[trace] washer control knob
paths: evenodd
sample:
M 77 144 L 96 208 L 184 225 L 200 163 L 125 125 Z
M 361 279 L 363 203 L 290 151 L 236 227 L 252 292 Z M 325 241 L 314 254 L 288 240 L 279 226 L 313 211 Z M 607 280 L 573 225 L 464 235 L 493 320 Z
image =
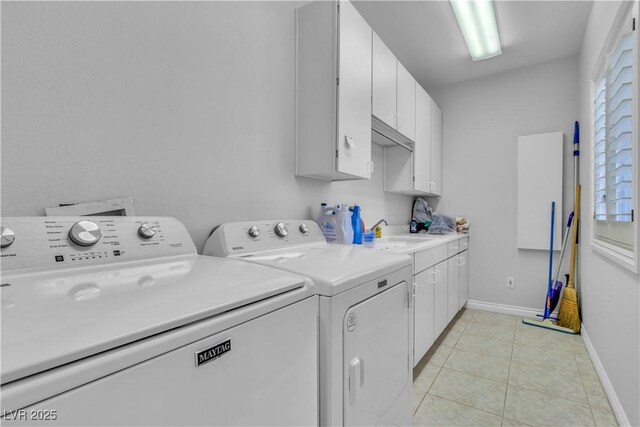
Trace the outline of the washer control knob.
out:
M 288 234 L 285 224 L 281 223 L 277 223 L 274 228 L 276 235 L 282 238 L 286 237 Z
M 1 227 L 0 232 L 0 248 L 5 248 L 9 246 L 14 242 L 15 238 L 15 233 L 10 229 L 6 227 Z
M 299 231 L 303 234 L 307 234 L 309 231 L 309 229 L 307 225 L 303 223 L 299 227 Z
M 260 234 L 260 230 L 255 226 L 251 226 L 248 231 L 248 235 L 253 238 L 257 238 Z
M 69 231 L 68 236 L 71 241 L 80 246 L 91 246 L 98 242 L 102 236 L 101 231 L 98 226 L 98 225 L 91 221 L 84 220 L 75 223 Z
M 157 230 L 155 225 L 147 222 L 145 222 L 138 228 L 138 232 L 139 236 L 145 239 L 149 239 L 151 238 L 156 234 Z

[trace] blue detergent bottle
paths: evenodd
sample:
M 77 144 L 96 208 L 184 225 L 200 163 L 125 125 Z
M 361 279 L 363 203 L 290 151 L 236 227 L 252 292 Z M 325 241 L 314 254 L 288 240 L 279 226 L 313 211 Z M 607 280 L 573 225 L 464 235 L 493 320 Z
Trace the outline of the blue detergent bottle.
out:
M 353 240 L 353 244 L 360 245 L 363 243 L 362 228 L 362 224 L 360 214 L 360 208 L 358 204 L 353 207 L 352 220 L 352 225 L 354 234 Z

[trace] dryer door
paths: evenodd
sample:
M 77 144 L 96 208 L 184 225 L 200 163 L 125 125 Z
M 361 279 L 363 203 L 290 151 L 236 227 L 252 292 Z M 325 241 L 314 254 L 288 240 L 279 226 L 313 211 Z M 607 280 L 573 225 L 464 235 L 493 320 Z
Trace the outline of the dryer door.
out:
M 410 298 L 407 282 L 401 283 L 350 308 L 345 315 L 343 331 L 344 415 L 344 425 L 411 425 L 411 380 L 409 324 L 410 320 Z

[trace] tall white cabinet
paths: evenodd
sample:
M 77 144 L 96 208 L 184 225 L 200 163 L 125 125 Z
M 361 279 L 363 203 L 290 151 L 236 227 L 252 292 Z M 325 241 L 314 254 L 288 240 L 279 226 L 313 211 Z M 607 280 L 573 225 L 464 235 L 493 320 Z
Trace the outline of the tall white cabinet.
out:
M 413 188 L 416 192 L 429 193 L 432 187 L 431 182 L 431 111 L 433 102 L 431 98 L 428 94 L 420 85 L 416 85 L 416 142 L 413 153 L 413 163 L 414 167 L 413 176 Z M 424 120 L 426 116 L 430 120 Z
M 416 82 L 413 77 L 399 61 L 397 61 L 397 112 L 396 125 L 397 131 L 401 133 L 411 140 L 415 140 L 416 112 Z
M 396 58 L 391 51 L 374 31 L 373 36 L 373 61 L 372 74 L 373 78 L 372 97 L 372 115 L 410 140 L 415 140 L 415 114 L 416 103 L 415 94 L 416 82 L 414 78 Z
M 429 118 L 430 120 L 430 143 L 429 143 L 431 155 L 430 156 L 430 174 L 429 193 L 438 196 L 442 194 L 442 114 L 441 110 L 435 102 L 431 98 L 431 105 Z
M 416 114 L 415 127 L 415 144 L 412 152 L 400 146 L 385 147 L 385 163 L 384 167 L 385 173 L 384 179 L 385 191 L 413 195 L 441 195 L 442 182 L 441 178 L 442 174 L 442 114 L 440 108 L 420 85 L 415 84 L 415 110 Z
M 397 60 L 391 51 L 375 32 L 373 32 L 372 79 L 372 115 L 391 127 L 395 129 L 396 125 L 397 89 Z
M 296 175 L 330 181 L 370 178 L 373 171 L 371 156 L 372 29 L 349 1 L 316 1 L 297 9 L 296 135 Z

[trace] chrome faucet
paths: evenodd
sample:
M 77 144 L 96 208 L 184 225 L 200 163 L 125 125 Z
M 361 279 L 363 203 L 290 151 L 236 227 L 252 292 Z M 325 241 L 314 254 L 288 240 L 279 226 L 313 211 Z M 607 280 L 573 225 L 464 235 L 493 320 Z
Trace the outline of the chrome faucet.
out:
M 369 229 L 369 230 L 373 230 L 382 223 L 383 223 L 388 226 L 388 224 L 386 220 L 385 219 L 381 219 L 374 225 L 370 228 Z

